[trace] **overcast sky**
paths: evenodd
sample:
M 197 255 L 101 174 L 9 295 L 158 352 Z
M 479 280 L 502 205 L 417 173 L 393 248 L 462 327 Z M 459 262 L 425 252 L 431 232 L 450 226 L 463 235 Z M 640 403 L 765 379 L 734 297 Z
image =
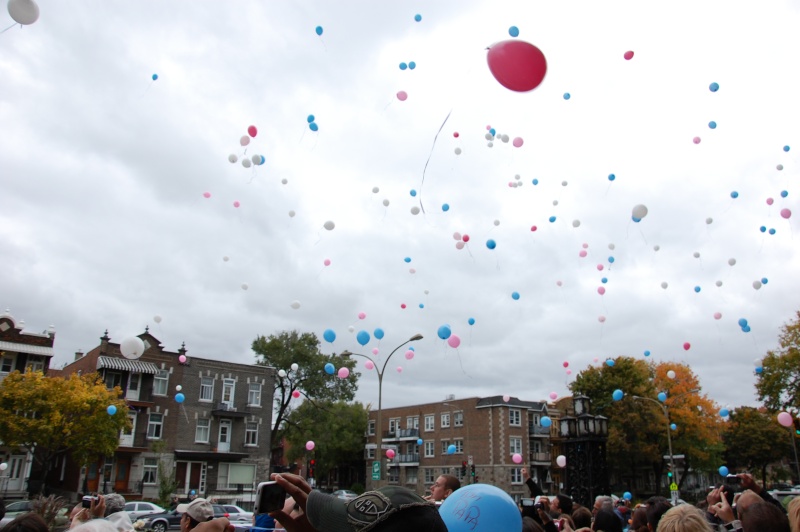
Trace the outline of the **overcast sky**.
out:
M 322 342 L 323 351 L 379 352 L 381 364 L 393 347 L 421 332 L 413 361 L 397 352 L 385 370 L 384 406 L 499 394 L 544 401 L 551 391 L 563 396 L 578 371 L 620 355 L 691 364 L 708 396 L 722 405 L 755 404 L 754 361 L 776 346 L 778 330 L 800 308 L 798 170 L 800 108 L 795 54 L 800 48 L 800 8 L 792 1 L 593 2 L 492 1 L 382 2 L 144 1 L 130 2 L 38 0 L 42 15 L 35 24 L 0 33 L 0 305 L 37 332 L 56 325 L 55 368 L 97 345 L 105 329 L 116 343 L 149 329 L 172 352 L 185 341 L 189 355 L 251 363 L 253 339 L 285 330 L 337 333 L 335 343 Z M 487 65 L 487 47 L 510 38 L 511 25 L 548 58 L 548 73 L 533 92 L 514 93 L 497 83 Z M 377 377 L 362 367 L 358 400 L 377 403 Z M 384 329 L 384 340 L 358 345 L 356 332 Z M 456 350 L 436 335 L 445 323 L 462 341 Z M 649 209 L 641 223 L 631 221 L 632 208 L 640 203 Z M 245 169 L 241 160 L 263 154 L 265 164 Z M 245 148 L 239 144 L 251 124 L 259 131 Z M 471 238 L 458 250 L 454 232 Z M 738 319 L 747 319 L 752 332 L 741 332 Z M 310 131 L 307 116 L 313 114 L 319 131 Z M 488 125 L 499 135 L 489 148 Z M 517 149 L 501 135 L 525 141 Z

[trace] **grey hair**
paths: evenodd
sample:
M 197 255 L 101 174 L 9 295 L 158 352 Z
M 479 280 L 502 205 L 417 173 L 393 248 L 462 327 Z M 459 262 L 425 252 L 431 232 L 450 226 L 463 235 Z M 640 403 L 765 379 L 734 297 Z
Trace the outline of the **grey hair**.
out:
M 105 503 L 106 507 L 104 516 L 107 517 L 114 513 L 123 511 L 125 507 L 126 502 L 125 498 L 121 495 L 116 493 L 110 493 L 104 496 Z
M 613 505 L 613 499 L 609 496 L 604 495 L 600 495 L 595 498 L 595 503 L 599 502 L 601 506 L 601 509 L 605 509 L 613 511 L 614 510 Z

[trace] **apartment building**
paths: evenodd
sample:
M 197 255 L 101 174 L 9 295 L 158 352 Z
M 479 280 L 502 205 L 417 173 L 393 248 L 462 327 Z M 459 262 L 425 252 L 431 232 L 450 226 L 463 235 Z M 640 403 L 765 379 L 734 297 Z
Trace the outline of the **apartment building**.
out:
M 504 490 L 517 499 L 529 496 L 520 469 L 526 466 L 547 492 L 550 486 L 551 448 L 551 429 L 541 426 L 541 417 L 548 415 L 547 403 L 495 396 L 491 397 L 456 399 L 450 395 L 445 401 L 386 409 L 382 411 L 383 427 L 377 427 L 377 411 L 370 412 L 365 448 L 368 488 L 375 485 L 371 475 L 374 460 L 382 459 L 385 482 L 405 486 L 423 495 L 440 474 L 457 475 L 463 484 L 482 482 L 492 484 Z M 382 430 L 382 451 L 377 453 L 376 430 Z M 395 449 L 395 457 L 390 460 L 386 458 L 386 449 Z M 513 457 L 517 453 L 524 459 L 521 464 L 514 463 Z M 451 445 L 456 449 L 451 455 L 448 451 Z

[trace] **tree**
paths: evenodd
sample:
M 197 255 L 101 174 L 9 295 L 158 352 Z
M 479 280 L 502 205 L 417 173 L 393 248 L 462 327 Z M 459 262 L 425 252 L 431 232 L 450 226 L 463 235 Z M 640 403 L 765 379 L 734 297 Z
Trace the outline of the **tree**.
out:
M 42 372 L 29 370 L 24 374 L 17 371 L 11 373 L 0 384 L 0 438 L 6 446 L 22 448 L 32 453 L 35 460 L 41 464 L 44 476 L 56 455 L 69 452 L 78 464 L 85 465 L 92 457 L 113 454 L 119 444 L 119 430 L 130 427 L 127 405 L 121 397 L 122 391 L 118 386 L 109 391 L 96 373 L 80 376 L 73 374 L 65 378 L 55 378 L 45 377 Z M 117 410 L 112 416 L 107 409 L 112 406 Z
M 259 364 L 273 367 L 280 372 L 274 384 L 274 414 L 270 440 L 274 446 L 279 440 L 280 432 L 284 422 L 292 410 L 291 403 L 295 392 L 312 402 L 325 401 L 352 400 L 357 389 L 357 380 L 360 375 L 354 371 L 355 361 L 335 354 L 328 356 L 321 353 L 319 349 L 319 341 L 313 333 L 284 332 L 266 337 L 260 336 L 253 342 L 252 347 Z M 325 366 L 329 362 L 337 369 L 346 368 L 350 371 L 348 378 L 343 379 L 325 372 Z
M 774 351 L 770 350 L 761 362 L 762 372 L 757 375 L 756 389 L 758 397 L 769 411 L 773 412 L 800 405 L 800 311 L 798 311 L 794 321 L 783 326 L 779 335 L 779 349 Z
M 349 404 L 344 401 L 313 403 L 307 400 L 289 415 L 286 421 L 287 429 L 285 437 L 289 445 L 288 459 L 293 460 L 304 458 L 316 460 L 316 477 L 321 479 L 332 469 L 346 462 L 352 462 L 354 458 L 362 458 L 364 448 L 364 434 L 368 421 L 368 410 L 360 403 Z M 306 444 L 309 440 L 314 442 L 315 446 L 311 452 L 306 451 Z
M 788 429 L 779 425 L 772 415 L 752 407 L 741 407 L 730 411 L 730 420 L 723 433 L 723 439 L 727 449 L 725 455 L 729 469 L 747 469 L 751 471 L 758 471 L 766 486 L 766 470 L 767 466 L 791 456 L 792 451 L 790 446 L 793 435 L 788 433 Z

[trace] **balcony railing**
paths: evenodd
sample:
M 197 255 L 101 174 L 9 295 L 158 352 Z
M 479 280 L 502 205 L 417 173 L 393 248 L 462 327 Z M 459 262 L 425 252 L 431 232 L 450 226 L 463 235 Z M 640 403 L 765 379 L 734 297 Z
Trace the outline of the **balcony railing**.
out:
M 398 463 L 404 464 L 411 463 L 418 463 L 420 458 L 419 452 L 412 454 L 399 454 L 395 455 L 393 462 Z
M 551 452 L 531 452 L 529 456 L 531 462 L 547 462 L 547 463 L 551 462 Z
M 419 437 L 419 429 L 397 429 L 394 431 L 384 431 L 383 436 L 383 440 L 390 439 L 411 439 L 411 438 L 415 439 Z
M 539 436 L 546 436 L 550 435 L 551 427 L 543 427 L 539 425 L 529 425 L 529 434 Z
M 250 412 L 249 407 L 243 407 L 239 408 L 229 403 L 216 403 L 212 409 L 212 415 L 227 417 L 246 417 Z

